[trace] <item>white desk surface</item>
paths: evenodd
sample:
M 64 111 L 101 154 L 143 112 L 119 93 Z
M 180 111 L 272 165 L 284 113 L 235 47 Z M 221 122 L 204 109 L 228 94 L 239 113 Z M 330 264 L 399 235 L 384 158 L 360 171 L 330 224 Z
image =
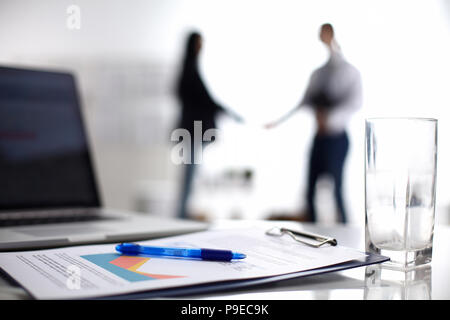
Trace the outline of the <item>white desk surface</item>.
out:
M 450 226 L 444 225 L 436 225 L 434 237 L 433 258 L 431 266 L 411 272 L 393 271 L 378 267 L 361 267 L 343 271 L 288 280 L 234 290 L 199 295 L 184 296 L 180 299 L 250 300 L 336 300 L 391 299 L 450 300 Z M 335 237 L 339 244 L 364 251 L 364 226 L 339 225 L 325 226 L 303 223 L 301 227 L 312 232 Z M 213 228 L 235 228 L 248 227 L 254 225 L 267 225 L 268 227 L 276 225 L 291 226 L 298 226 L 298 223 L 290 222 L 233 220 L 229 221 L 218 221 L 213 224 Z M 4 279 L 0 278 L 0 299 L 30 299 L 29 295 L 21 288 L 12 286 Z

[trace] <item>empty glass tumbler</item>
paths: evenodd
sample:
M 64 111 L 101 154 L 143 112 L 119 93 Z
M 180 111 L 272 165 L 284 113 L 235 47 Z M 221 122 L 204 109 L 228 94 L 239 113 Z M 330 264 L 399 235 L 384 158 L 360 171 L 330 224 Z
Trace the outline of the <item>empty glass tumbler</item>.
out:
M 365 141 L 366 145 L 365 152 L 365 239 L 367 251 L 384 255 L 390 257 L 391 261 L 386 264 L 397 268 L 408 269 L 431 263 L 435 214 L 436 167 L 437 161 L 437 120 L 420 118 L 374 118 L 366 120 Z

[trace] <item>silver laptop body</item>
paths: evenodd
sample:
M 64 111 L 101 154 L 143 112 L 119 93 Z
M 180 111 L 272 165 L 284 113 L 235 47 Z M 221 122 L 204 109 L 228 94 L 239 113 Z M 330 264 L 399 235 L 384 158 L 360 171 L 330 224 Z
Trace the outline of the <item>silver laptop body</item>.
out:
M 83 121 L 75 79 L 71 73 L 4 67 L 0 67 L 0 250 L 4 251 L 53 247 L 78 244 L 133 241 L 197 231 L 206 229 L 206 224 L 194 221 L 175 219 L 104 209 L 102 205 Z

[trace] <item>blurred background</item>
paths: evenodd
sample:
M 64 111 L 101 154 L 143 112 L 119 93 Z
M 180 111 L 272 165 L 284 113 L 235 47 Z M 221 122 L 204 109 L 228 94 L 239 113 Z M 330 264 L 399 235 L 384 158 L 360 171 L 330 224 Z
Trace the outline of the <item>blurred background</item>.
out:
M 193 29 L 200 32 L 204 39 L 200 65 L 203 77 L 211 93 L 218 102 L 242 115 L 247 122 L 243 125 L 226 118 L 219 119 L 220 139 L 205 150 L 203 163 L 198 172 L 189 206 L 194 214 L 207 219 L 228 218 L 245 219 L 266 218 L 275 213 L 295 214 L 304 208 L 307 163 L 315 120 L 309 110 L 301 110 L 283 125 L 269 131 L 262 128 L 263 124 L 277 118 L 296 106 L 302 97 L 311 72 L 327 60 L 328 53 L 318 38 L 319 26 L 326 22 L 332 23 L 345 57 L 361 71 L 363 83 L 364 107 L 353 117 L 349 129 L 351 145 L 345 167 L 344 188 L 350 224 L 364 224 L 364 119 L 368 117 L 389 116 L 431 117 L 439 119 L 437 201 L 438 222 L 448 223 L 450 210 L 450 118 L 450 0 L 340 0 L 293 1 L 283 0 L 135 0 L 131 1 L 119 0 L 0 0 L 0 64 L 70 70 L 77 75 L 88 129 L 104 203 L 108 207 L 166 216 L 175 216 L 180 189 L 182 168 L 172 163 L 170 134 L 176 125 L 180 109 L 174 93 L 186 36 Z M 332 184 L 325 178 L 320 181 L 317 197 L 319 222 L 332 224 L 335 220 Z M 70 29 L 67 24 L 71 4 L 80 8 L 80 29 Z

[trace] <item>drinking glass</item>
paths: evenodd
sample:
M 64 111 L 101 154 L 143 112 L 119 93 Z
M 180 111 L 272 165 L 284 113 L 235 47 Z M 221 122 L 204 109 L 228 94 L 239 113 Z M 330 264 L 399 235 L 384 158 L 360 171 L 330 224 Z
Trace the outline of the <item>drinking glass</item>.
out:
M 421 118 L 373 118 L 366 120 L 365 143 L 365 235 L 366 251 L 387 256 L 392 260 L 386 264 L 396 268 L 409 269 L 430 263 L 432 258 L 432 250 L 435 215 L 436 167 L 437 159 L 437 120 Z

